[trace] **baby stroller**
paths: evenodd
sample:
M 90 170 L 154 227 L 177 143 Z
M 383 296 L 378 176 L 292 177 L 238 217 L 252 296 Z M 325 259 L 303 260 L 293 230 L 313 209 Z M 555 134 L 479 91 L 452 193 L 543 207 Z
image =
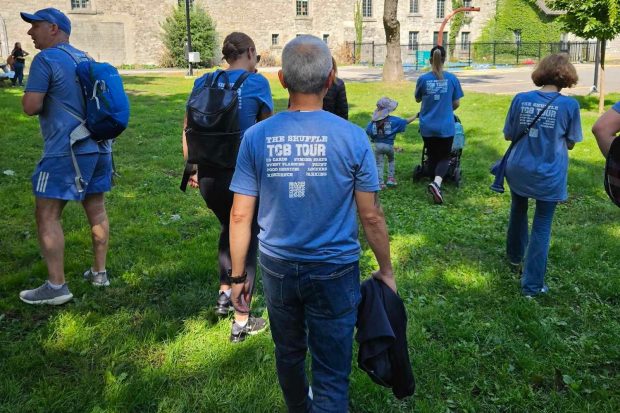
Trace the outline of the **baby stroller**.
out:
M 455 134 L 453 142 L 452 149 L 450 156 L 450 163 L 446 178 L 454 182 L 457 187 L 460 187 L 462 177 L 461 168 L 461 157 L 465 141 L 464 129 L 459 118 L 455 115 L 454 119 L 455 123 Z M 414 182 L 419 180 L 423 177 L 433 178 L 433 172 L 429 170 L 428 155 L 426 145 L 424 145 L 422 152 L 422 157 L 421 164 L 416 166 L 414 169 L 412 178 Z

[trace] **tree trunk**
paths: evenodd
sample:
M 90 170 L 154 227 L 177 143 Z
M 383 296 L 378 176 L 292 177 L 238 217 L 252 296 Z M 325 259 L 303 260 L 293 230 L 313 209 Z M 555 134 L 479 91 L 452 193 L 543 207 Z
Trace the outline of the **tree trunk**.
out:
M 383 25 L 385 30 L 387 49 L 386 56 L 383 68 L 383 81 L 400 81 L 404 80 L 404 76 L 401 53 L 400 42 L 400 24 L 397 17 L 398 0 L 385 0 L 384 5 Z
M 599 114 L 602 114 L 604 112 L 605 90 L 604 92 L 605 72 L 605 66 L 606 44 L 606 40 L 601 40 L 600 72 L 599 79 Z

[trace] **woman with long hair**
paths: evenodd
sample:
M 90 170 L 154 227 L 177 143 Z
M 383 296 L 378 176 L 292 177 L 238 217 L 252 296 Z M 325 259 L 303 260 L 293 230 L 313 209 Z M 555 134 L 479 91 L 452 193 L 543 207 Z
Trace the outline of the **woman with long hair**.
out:
M 230 340 L 234 342 L 242 341 L 249 335 L 263 329 L 267 323 L 261 318 L 249 316 L 249 312 L 244 309 L 249 308 L 251 294 L 245 298 L 245 303 L 232 303 L 231 298 L 231 283 L 228 273 L 231 267 L 229 236 L 230 210 L 233 202 L 233 193 L 228 189 L 235 169 L 225 169 L 204 165 L 198 165 L 196 174 L 191 177 L 189 182 L 192 187 L 198 187 L 207 206 L 217 217 L 221 225 L 221 229 L 218 247 L 218 256 L 220 285 L 216 308 L 217 315 L 226 315 L 234 307 L 235 313 Z M 222 54 L 229 66 L 225 71 L 230 87 L 243 75 L 248 74 L 238 90 L 238 122 L 242 137 L 244 131 L 259 121 L 271 116 L 273 111 L 273 102 L 269 83 L 266 78 L 255 72 L 260 59 L 253 41 L 246 33 L 234 32 L 224 38 Z M 250 285 L 248 291 L 252 292 L 256 271 L 258 239 L 258 225 L 255 217 L 252 228 L 252 236 L 246 263 L 247 279 Z M 192 94 L 213 81 L 220 71 L 206 73 L 195 81 Z M 185 133 L 188 118 L 186 113 L 183 137 L 183 152 L 186 160 L 188 155 L 188 148 Z M 225 87 L 220 75 L 218 87 Z
M 12 67 L 15 73 L 15 74 L 12 80 L 12 85 L 15 86 L 18 82 L 19 86 L 23 86 L 23 80 L 25 64 L 25 57 L 29 55 L 29 53 L 23 50 L 20 42 L 16 42 L 10 56 L 14 57 Z
M 455 75 L 444 70 L 444 65 L 446 57 L 446 50 L 441 46 L 436 46 L 431 49 L 430 63 L 431 61 L 432 71 L 419 77 L 416 84 L 415 95 L 416 102 L 422 102 L 419 118 L 420 129 L 427 151 L 430 171 L 434 174 L 434 180 L 428 185 L 428 190 L 437 204 L 443 203 L 443 196 L 440 188 L 444 177 L 448 171 L 450 163 L 450 157 L 455 130 L 454 112 L 459 106 L 460 100 L 464 95 L 459 81 Z
M 548 292 L 548 287 L 544 282 L 550 242 L 552 220 L 557 203 L 567 199 L 568 150 L 583 139 L 578 102 L 574 98 L 560 95 L 562 88 L 574 86 L 579 81 L 575 68 L 570 62 L 567 54 L 553 54 L 542 59 L 532 74 L 532 80 L 539 89 L 518 94 L 514 97 L 507 115 L 503 132 L 506 140 L 520 139 L 516 142 L 506 163 L 506 178 L 510 187 L 512 200 L 507 235 L 507 255 L 510 262 L 517 271 L 522 271 L 521 286 L 522 292 L 527 298 Z M 535 210 L 531 233 L 528 234 L 528 198 L 535 199 Z

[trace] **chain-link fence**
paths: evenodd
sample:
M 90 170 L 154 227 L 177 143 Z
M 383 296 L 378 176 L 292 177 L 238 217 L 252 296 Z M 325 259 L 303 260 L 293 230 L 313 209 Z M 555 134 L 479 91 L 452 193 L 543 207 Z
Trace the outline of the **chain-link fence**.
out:
M 447 66 L 451 67 L 512 66 L 536 63 L 549 54 L 563 52 L 569 54 L 571 62 L 594 62 L 596 55 L 596 42 L 558 42 L 554 43 L 532 42 L 506 42 L 478 43 L 467 42 L 445 45 L 449 56 Z M 371 65 L 383 65 L 386 54 L 386 44 L 371 42 L 358 43 L 354 42 L 347 42 L 350 57 L 351 55 L 355 63 Z M 411 44 L 401 45 L 401 55 L 404 67 L 419 70 L 429 66 L 430 51 L 434 44 L 415 43 Z

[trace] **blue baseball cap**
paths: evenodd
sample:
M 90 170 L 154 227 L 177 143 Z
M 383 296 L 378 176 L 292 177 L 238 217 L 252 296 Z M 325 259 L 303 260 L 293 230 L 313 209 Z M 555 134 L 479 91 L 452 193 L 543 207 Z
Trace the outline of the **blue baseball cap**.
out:
M 45 21 L 57 25 L 59 29 L 69 35 L 71 32 L 71 23 L 68 17 L 63 13 L 59 10 L 55 8 L 46 8 L 36 12 L 33 14 L 22 12 L 20 14 L 22 19 L 27 22 L 30 23 L 38 21 Z

